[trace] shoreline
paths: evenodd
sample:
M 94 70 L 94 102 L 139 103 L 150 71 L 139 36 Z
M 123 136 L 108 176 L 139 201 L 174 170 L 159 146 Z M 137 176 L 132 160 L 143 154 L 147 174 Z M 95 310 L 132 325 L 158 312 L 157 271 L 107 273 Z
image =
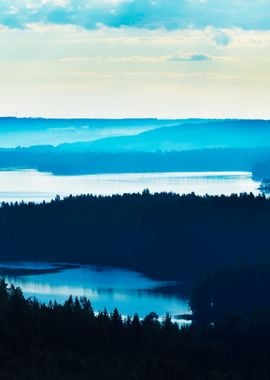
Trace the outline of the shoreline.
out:
M 64 270 L 80 268 L 80 264 L 52 264 L 55 266 L 51 268 L 37 269 L 39 268 L 11 268 L 3 266 L 2 267 L 3 263 L 1 263 L 0 266 L 0 276 L 9 277 L 31 276 L 32 275 L 41 275 L 53 273 L 57 273 Z

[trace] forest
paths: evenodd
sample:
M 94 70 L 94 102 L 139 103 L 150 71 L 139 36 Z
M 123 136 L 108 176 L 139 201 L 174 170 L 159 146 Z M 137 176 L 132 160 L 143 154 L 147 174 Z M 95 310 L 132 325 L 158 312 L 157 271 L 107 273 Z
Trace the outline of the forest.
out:
M 0 215 L 1 260 L 37 260 L 86 263 L 135 269 L 157 278 L 178 280 L 180 284 L 188 284 L 189 303 L 192 314 L 192 322 L 180 327 L 169 315 L 159 316 L 153 311 L 140 320 L 137 314 L 123 318 L 116 309 L 111 314 L 104 310 L 94 313 L 89 299 L 69 297 L 62 305 L 52 301 L 46 305 L 39 302 L 34 298 L 25 298 L 21 290 L 0 280 L 0 378 L 6 380 L 48 380 L 52 379 L 67 380 L 93 379 L 98 380 L 194 380 L 265 380 L 270 378 L 269 354 L 270 324 L 270 259 L 269 254 L 270 200 L 264 196 L 242 195 L 198 197 L 192 194 L 182 196 L 170 193 L 151 194 L 146 190 L 141 194 L 128 194 L 110 197 L 85 195 L 61 199 L 57 197 L 49 203 L 1 204 Z
M 259 380 L 269 379 L 270 373 L 269 357 L 270 353 L 270 308 L 258 310 L 248 317 L 238 314 L 233 314 L 216 323 L 198 323 L 194 321 L 192 325 L 187 325 L 180 328 L 167 314 L 160 321 L 154 311 L 141 320 L 136 315 L 123 318 L 116 309 L 109 315 L 106 310 L 94 314 L 90 301 L 85 298 L 75 298 L 69 297 L 63 305 L 51 302 L 45 305 L 32 298 L 25 299 L 21 289 L 6 284 L 4 280 L 0 280 L 0 379 L 5 380 L 49 380 L 53 379 L 66 380 L 82 380 L 86 379 L 105 380 L 149 380 L 153 379 L 164 380 L 212 380 Z
M 74 175 L 104 173 L 130 173 L 173 172 L 202 171 L 252 171 L 257 164 L 269 157 L 270 152 L 270 148 L 260 148 L 227 149 L 223 148 L 190 150 L 186 151 L 156 152 L 108 152 L 102 153 L 72 150 L 72 143 L 71 146 L 56 148 L 45 154 L 41 160 L 38 150 L 32 155 L 30 161 L 26 160 L 25 166 L 28 168 L 34 168 L 41 172 L 50 172 L 56 175 Z M 5 160 L 0 150 L 0 158 L 3 166 Z M 16 155 L 14 157 L 13 166 L 16 167 Z M 12 155 L 7 157 L 6 163 L 10 165 L 9 159 Z M 22 160 L 17 161 L 21 163 L 25 159 L 22 154 Z
M 181 281 L 183 284 L 191 284 L 205 273 L 222 265 L 250 261 L 260 258 L 266 260 L 270 259 L 269 242 L 270 220 L 270 200 L 263 195 L 257 196 L 247 194 L 226 196 L 207 196 L 201 197 L 191 194 L 182 196 L 171 193 L 150 194 L 147 189 L 141 194 L 130 194 L 110 196 L 95 196 L 91 195 L 71 196 L 61 199 L 57 197 L 49 203 L 10 204 L 2 203 L 0 210 L 0 237 L 1 241 L 0 260 L 24 260 L 81 263 L 126 268 L 139 271 L 158 279 Z
M 132 173 L 194 171 L 252 171 L 255 166 L 260 162 L 266 160 L 270 153 L 270 148 L 223 149 L 223 148 L 168 152 L 89 152 L 83 143 L 76 148 L 77 144 L 67 144 L 59 147 L 47 146 L 37 146 L 28 148 L 0 149 L 0 168 L 4 170 L 7 169 L 35 169 L 41 172 L 49 172 L 55 175 L 72 175 L 106 173 Z

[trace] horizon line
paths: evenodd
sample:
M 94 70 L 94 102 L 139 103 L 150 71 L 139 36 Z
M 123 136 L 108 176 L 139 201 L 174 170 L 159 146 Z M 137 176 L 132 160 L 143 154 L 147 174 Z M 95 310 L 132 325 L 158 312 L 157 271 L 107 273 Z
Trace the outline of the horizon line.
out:
M 187 120 L 206 120 L 216 121 L 214 120 L 221 121 L 231 120 L 238 121 L 270 121 L 270 118 L 260 118 L 256 117 L 252 118 L 250 117 L 246 118 L 240 117 L 198 117 L 194 116 L 186 117 L 158 117 L 152 116 L 146 117 L 142 116 L 130 117 L 105 117 L 75 116 L 71 117 L 49 116 L 23 116 L 5 115 L 0 116 L 0 120 L 7 119 L 11 119 L 22 120 L 26 119 L 33 120 L 101 120 L 99 121 L 105 120 L 112 121 L 117 120 L 121 121 L 126 120 L 148 120 L 159 121 L 166 120 L 170 121 Z

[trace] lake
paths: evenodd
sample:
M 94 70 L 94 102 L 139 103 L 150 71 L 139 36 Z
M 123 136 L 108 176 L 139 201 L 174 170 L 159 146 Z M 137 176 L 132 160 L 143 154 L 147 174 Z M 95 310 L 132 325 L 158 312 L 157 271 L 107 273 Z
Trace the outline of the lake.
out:
M 97 195 L 107 195 L 140 192 L 147 188 L 152 192 L 174 192 L 180 194 L 184 194 L 193 192 L 199 195 L 205 195 L 206 193 L 210 195 L 229 195 L 233 193 L 251 192 L 256 195 L 260 193 L 259 188 L 260 183 L 253 180 L 250 172 L 188 172 L 166 173 L 146 173 L 83 175 L 77 176 L 55 176 L 49 173 L 40 173 L 34 170 L 17 170 L 15 171 L 0 171 L 0 202 L 31 201 L 35 202 L 48 201 L 57 195 L 64 196 L 87 193 L 91 193 Z
M 47 303 L 51 300 L 55 300 L 60 303 L 64 302 L 71 293 L 74 296 L 85 296 L 89 298 L 95 311 L 103 311 L 105 307 L 111 313 L 116 306 L 123 315 L 134 315 L 136 312 L 141 318 L 154 310 L 161 318 L 168 312 L 172 317 L 178 314 L 187 313 L 188 309 L 187 300 L 179 296 L 164 294 L 159 288 L 163 286 L 173 285 L 172 282 L 157 281 L 146 277 L 139 273 L 121 269 L 99 268 L 93 266 L 81 265 L 74 265 L 65 269 L 65 265 L 60 265 L 58 271 L 50 273 L 35 274 L 35 271 L 57 269 L 57 266 L 47 263 L 38 263 L 19 262 L 15 263 L 0 263 L 1 271 L 1 276 L 4 276 L 8 284 L 12 283 L 16 286 L 20 286 L 26 297 L 34 296 L 41 302 Z M 19 275 L 20 270 L 22 273 L 28 271 L 33 273 L 26 275 Z M 11 273 L 4 275 L 5 271 L 11 269 Z M 17 271 L 12 274 L 12 270 Z

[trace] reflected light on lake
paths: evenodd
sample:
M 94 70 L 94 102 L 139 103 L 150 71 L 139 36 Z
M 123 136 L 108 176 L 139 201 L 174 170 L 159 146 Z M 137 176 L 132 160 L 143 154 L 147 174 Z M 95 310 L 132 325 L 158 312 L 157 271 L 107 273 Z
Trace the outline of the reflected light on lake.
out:
M 10 284 L 21 287 L 26 297 L 35 297 L 41 302 L 47 303 L 55 300 L 62 304 L 70 295 L 80 297 L 85 296 L 89 298 L 95 311 L 102 311 L 106 308 L 111 313 L 116 306 L 122 315 L 134 315 L 136 312 L 141 318 L 153 311 L 162 317 L 167 313 L 173 316 L 189 312 L 187 300 L 179 295 L 162 293 L 159 289 L 161 286 L 174 285 L 170 282 L 158 281 L 146 277 L 136 272 L 126 270 L 106 268 L 97 268 L 90 266 L 85 266 L 81 265 L 74 268 L 62 269 L 53 273 L 22 275 L 11 275 L 5 276 L 6 281 Z M 1 268 L 30 269 L 49 269 L 53 266 L 45 263 L 2 263 Z
M 23 200 L 37 202 L 48 201 L 54 198 L 57 194 L 63 197 L 72 194 L 74 195 L 90 193 L 94 195 L 107 195 L 140 192 L 147 188 L 152 192 L 172 192 L 180 194 L 185 194 L 193 192 L 198 195 L 203 195 L 207 194 L 212 195 L 228 195 L 235 193 L 251 192 L 255 195 L 259 194 L 259 183 L 252 179 L 251 173 L 247 172 L 210 172 L 148 173 L 114 174 L 84 175 L 78 176 L 55 176 L 48 173 L 40 173 L 34 170 L 24 170 L 20 171 L 0 171 L 0 201 L 13 202 Z

